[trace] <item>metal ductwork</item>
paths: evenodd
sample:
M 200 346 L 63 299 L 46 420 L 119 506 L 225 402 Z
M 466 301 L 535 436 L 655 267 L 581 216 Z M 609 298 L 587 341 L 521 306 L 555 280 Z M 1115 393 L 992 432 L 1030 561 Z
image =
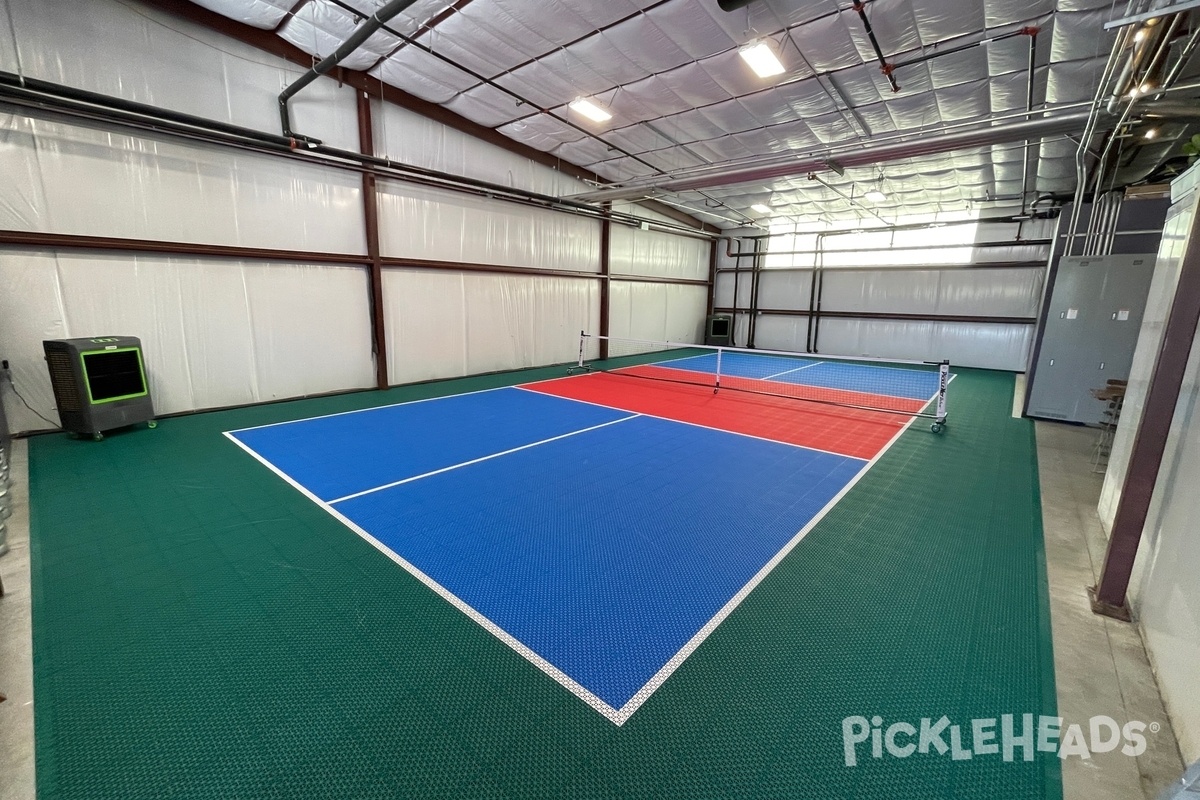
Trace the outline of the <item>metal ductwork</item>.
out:
M 831 157 L 842 167 L 862 167 L 920 156 L 933 155 L 962 149 L 1079 132 L 1084 129 L 1089 117 L 1087 111 L 1044 117 L 946 134 L 936 135 L 875 147 L 869 146 L 852 151 L 810 156 L 789 163 L 727 171 L 699 177 L 670 180 L 645 185 L 604 189 L 576 195 L 569 199 L 592 203 L 646 197 L 658 192 L 677 192 L 764 181 L 824 171 Z
M 749 5 L 749 4 L 755 0 L 718 0 L 719 7 L 724 11 L 731 12 Z
M 417 0 L 392 0 L 367 19 L 331 54 L 320 61 L 307 72 L 281 92 L 278 99 L 283 135 L 310 143 L 318 141 L 307 137 L 297 136 L 292 132 L 288 103 L 289 99 L 315 80 L 319 76 L 330 71 L 357 49 L 371 36 L 378 31 L 390 20 L 414 4 Z

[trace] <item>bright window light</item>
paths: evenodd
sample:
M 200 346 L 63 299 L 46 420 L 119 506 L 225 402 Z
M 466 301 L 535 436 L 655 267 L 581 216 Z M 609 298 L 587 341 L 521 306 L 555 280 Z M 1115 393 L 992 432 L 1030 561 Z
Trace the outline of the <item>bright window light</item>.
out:
M 763 41 L 759 41 L 739 48 L 739 54 L 759 77 L 765 78 L 781 74 L 786 70 L 770 45 Z
M 880 190 L 878 188 L 869 190 L 865 195 L 866 200 L 877 203 L 886 200 L 886 195 Z
M 608 111 L 586 98 L 578 97 L 568 105 L 570 108 L 591 120 L 597 122 L 605 122 L 613 117 Z
M 751 207 L 752 210 L 761 214 L 770 214 L 772 209 L 768 206 L 760 203 L 761 204 L 753 204 Z

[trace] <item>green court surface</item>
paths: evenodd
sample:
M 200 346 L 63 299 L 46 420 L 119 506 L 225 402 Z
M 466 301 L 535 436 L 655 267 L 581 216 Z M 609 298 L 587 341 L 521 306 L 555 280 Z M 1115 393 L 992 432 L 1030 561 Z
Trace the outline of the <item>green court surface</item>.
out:
M 915 425 L 622 727 L 607 720 L 232 444 L 221 431 L 563 375 L 562 367 L 166 419 L 156 429 L 115 432 L 99 443 L 45 435 L 30 442 L 37 779 L 42 798 L 416 798 L 526 797 L 699 798 L 1060 798 L 1059 760 L 1051 753 L 1009 763 L 992 754 L 959 761 L 932 753 L 874 759 L 865 743 L 853 768 L 843 762 L 842 719 L 857 715 L 913 723 L 945 716 L 969 732 L 971 719 L 1055 713 L 1054 684 L 1033 426 L 1011 416 L 1012 375 L 959 369 L 950 394 L 950 427 L 941 437 Z M 720 475 L 696 475 L 720 492 Z

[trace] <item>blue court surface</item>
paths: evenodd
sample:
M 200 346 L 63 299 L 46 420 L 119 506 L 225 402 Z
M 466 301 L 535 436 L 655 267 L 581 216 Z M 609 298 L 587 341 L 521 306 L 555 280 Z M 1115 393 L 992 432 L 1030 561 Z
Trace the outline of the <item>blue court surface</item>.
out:
M 925 370 L 803 358 L 748 353 L 724 352 L 721 357 L 719 371 L 721 375 L 802 386 L 808 386 L 927 401 L 938 392 L 939 375 L 935 367 Z M 718 360 L 715 352 L 659 362 L 656 366 L 712 374 L 718 372 Z
M 230 432 L 229 436 L 586 701 L 618 723 L 624 721 L 743 596 L 799 535 L 866 467 L 865 460 L 624 411 L 513 387 Z

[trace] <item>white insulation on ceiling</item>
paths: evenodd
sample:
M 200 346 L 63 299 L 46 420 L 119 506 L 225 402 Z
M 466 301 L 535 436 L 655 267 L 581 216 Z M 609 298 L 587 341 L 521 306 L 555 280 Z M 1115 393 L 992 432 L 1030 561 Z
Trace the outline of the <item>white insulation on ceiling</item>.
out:
M 40 345 L 44 339 L 128 335 L 142 339 L 154 409 L 159 414 L 252 403 L 373 385 L 366 273 L 358 268 L 194 260 L 160 257 L 4 252 L 0 262 L 0 338 L 13 371 L 12 379 L 33 409 L 57 424 L 54 400 Z M 35 430 L 49 426 L 6 393 L 6 413 L 14 430 Z
M 901 131 L 928 130 L 1026 109 L 1031 36 L 1012 33 L 1037 28 L 1032 102 L 1054 106 L 1090 98 L 1113 38 L 1102 27 L 1112 12 L 1111 3 L 1094 0 L 927 0 L 875 0 L 866 9 L 876 36 L 895 73 L 897 92 L 882 74 L 860 18 L 848 3 L 759 0 L 729 14 L 720 10 L 715 0 L 477 0 L 450 11 L 440 2 L 417 2 L 389 25 L 414 43 L 380 30 L 343 63 L 517 140 L 618 181 L 783 154 L 798 155 L 865 143 Z M 1030 143 L 1030 185 L 1023 183 L 1025 146 L 1021 141 L 884 165 L 888 199 L 879 208 L 934 211 L 1007 198 L 1010 205 L 1021 190 L 1062 191 L 1073 188 L 1072 148 L 1050 139 Z M 333 0 L 310 0 L 288 16 L 267 0 L 204 0 L 204 6 L 254 26 L 277 28 L 278 35 L 313 56 L 327 56 L 381 1 L 354 0 L 355 14 Z M 778 213 L 856 217 L 864 211 L 834 192 L 783 178 L 724 190 L 729 207 L 744 211 L 754 202 L 767 203 Z M 786 73 L 773 79 L 758 78 L 738 56 L 738 47 L 756 39 L 766 40 L 779 54 Z M 863 168 L 826 176 L 841 192 L 861 195 L 861 186 L 878 180 L 878 168 Z M 598 124 L 579 117 L 566 106 L 577 96 L 590 97 L 613 112 L 612 120 Z M 949 49 L 955 52 L 906 67 L 903 62 Z M 702 213 L 703 197 L 685 197 Z M 999 41 L 963 48 L 999 36 Z

